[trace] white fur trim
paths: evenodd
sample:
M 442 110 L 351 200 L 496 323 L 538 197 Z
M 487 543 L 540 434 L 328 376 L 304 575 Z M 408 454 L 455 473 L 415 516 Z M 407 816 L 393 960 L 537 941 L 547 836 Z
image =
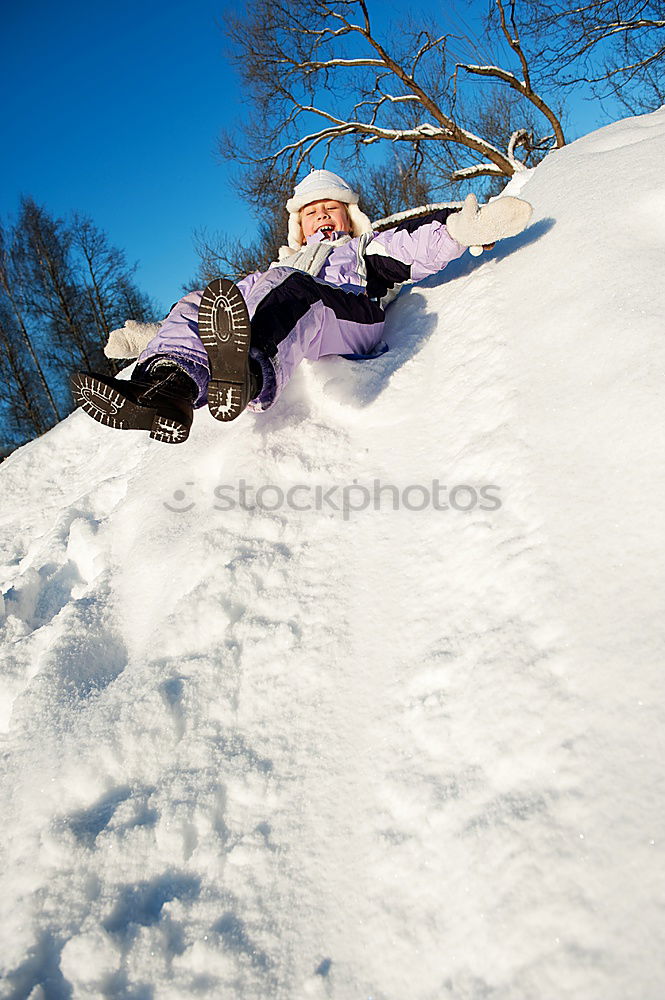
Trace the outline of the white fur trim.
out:
M 305 243 L 300 220 L 300 210 L 289 213 L 288 225 L 288 245 L 295 250 L 299 249 Z
M 365 233 L 370 233 L 374 231 L 371 221 L 367 215 L 361 211 L 357 204 L 351 203 L 347 205 L 347 210 L 351 223 L 352 228 L 351 235 L 355 237 L 359 236 Z

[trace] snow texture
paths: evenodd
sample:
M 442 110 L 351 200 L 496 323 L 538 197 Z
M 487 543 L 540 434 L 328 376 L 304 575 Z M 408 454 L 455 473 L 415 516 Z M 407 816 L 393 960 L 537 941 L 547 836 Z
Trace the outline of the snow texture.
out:
M 389 353 L 363 365 L 333 358 L 302 366 L 275 408 L 222 426 L 200 410 L 186 445 L 166 448 L 139 432 L 113 432 L 79 412 L 10 457 L 0 468 L 2 815 L 0 995 L 8 1000 L 233 998 L 285 1000 L 660 1000 L 665 991 L 665 824 L 663 614 L 665 210 L 665 114 L 665 110 L 611 125 L 559 151 L 509 185 L 536 207 L 530 228 L 477 260 L 466 257 L 399 298 L 388 315 Z

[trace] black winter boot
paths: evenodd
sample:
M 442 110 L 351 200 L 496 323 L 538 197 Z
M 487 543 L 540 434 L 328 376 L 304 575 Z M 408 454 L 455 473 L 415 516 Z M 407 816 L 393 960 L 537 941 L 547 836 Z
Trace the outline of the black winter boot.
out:
M 181 443 L 187 439 L 193 418 L 193 406 L 199 391 L 195 382 L 180 366 L 167 358 L 155 360 L 149 368 L 135 375 L 128 381 L 101 374 L 80 372 L 71 376 L 70 383 L 76 401 L 87 414 L 102 424 L 119 429 L 131 429 L 148 430 L 152 438 L 165 443 Z
M 211 374 L 208 390 L 208 405 L 211 413 L 217 420 L 228 421 L 235 419 L 246 407 L 248 402 L 258 396 L 262 386 L 261 366 L 248 356 L 250 341 L 250 321 L 245 303 L 240 292 L 233 282 L 226 279 L 214 279 L 204 291 L 198 314 L 198 332 L 208 354 Z

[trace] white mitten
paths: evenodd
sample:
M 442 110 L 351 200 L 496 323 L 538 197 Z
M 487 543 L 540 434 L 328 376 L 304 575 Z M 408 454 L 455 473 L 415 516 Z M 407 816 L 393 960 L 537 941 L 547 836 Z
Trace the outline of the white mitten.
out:
M 126 359 L 138 357 L 159 329 L 159 324 L 153 323 L 142 323 L 132 320 L 127 320 L 122 328 L 114 330 L 110 333 L 108 341 L 104 349 L 105 355 L 110 358 Z
M 475 194 L 471 193 L 466 197 L 462 210 L 447 217 L 446 226 L 449 233 L 460 244 L 471 248 L 472 253 L 479 254 L 483 245 L 491 244 L 503 238 L 516 235 L 525 229 L 531 216 L 533 209 L 529 203 L 519 198 L 508 196 L 499 197 L 479 208 Z

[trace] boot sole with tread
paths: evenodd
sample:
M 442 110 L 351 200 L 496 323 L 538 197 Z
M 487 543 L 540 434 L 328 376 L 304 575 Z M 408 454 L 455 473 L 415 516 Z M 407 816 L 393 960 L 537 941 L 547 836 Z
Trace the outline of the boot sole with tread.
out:
M 248 354 L 250 343 L 250 322 L 245 302 L 239 290 L 233 282 L 227 279 L 215 279 L 205 288 L 199 309 L 198 320 L 199 336 L 207 351 L 211 372 L 211 376 L 208 388 L 208 406 L 212 416 L 221 421 L 229 421 L 237 418 L 249 403 L 250 381 L 249 358 Z
M 113 385 L 112 378 L 108 382 L 99 376 L 89 373 L 76 373 L 69 380 L 77 405 L 98 422 L 115 429 L 128 430 L 134 429 L 149 431 L 150 437 L 163 443 L 175 444 L 184 442 L 188 437 L 191 424 L 191 415 L 188 423 L 178 408 L 165 399 L 160 400 L 156 406 L 142 405 L 134 401 Z M 132 386 L 132 382 L 127 382 L 127 386 Z

